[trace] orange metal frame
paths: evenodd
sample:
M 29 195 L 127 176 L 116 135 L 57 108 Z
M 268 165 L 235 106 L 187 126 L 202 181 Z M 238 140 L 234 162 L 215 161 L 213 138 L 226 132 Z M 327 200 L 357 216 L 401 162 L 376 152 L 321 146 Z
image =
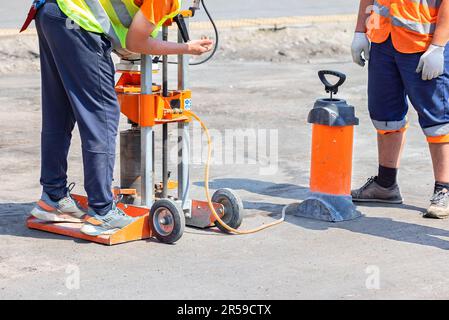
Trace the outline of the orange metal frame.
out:
M 28 228 L 35 229 L 48 232 L 85 240 L 107 245 L 112 245 L 124 243 L 132 241 L 148 239 L 152 237 L 152 232 L 149 221 L 149 209 L 133 206 L 126 206 L 122 204 L 118 204 L 119 207 L 132 217 L 138 218 L 135 222 L 111 235 L 104 235 L 96 237 L 89 236 L 82 233 L 80 231 L 82 223 L 55 223 L 45 222 L 32 217 L 28 218 L 27 223 Z M 86 197 L 76 195 L 72 195 L 86 211 L 87 209 L 87 201 Z
M 161 90 L 161 86 L 153 85 L 153 94 L 141 94 L 141 73 L 138 71 L 116 71 L 121 74 L 120 78 L 115 88 L 121 108 L 121 112 L 133 122 L 142 127 L 147 127 L 170 122 L 190 122 L 191 118 L 185 115 L 184 112 L 186 110 L 185 101 L 191 99 L 192 95 L 191 90 L 175 91 L 170 91 L 168 97 L 163 96 Z M 187 19 L 193 16 L 192 10 L 182 10 L 181 15 Z M 171 26 L 174 20 L 169 18 L 163 26 Z M 171 103 L 178 100 L 177 108 L 172 108 Z
M 150 239 L 153 235 L 149 218 L 150 209 L 146 208 L 118 203 L 118 207 L 130 216 L 137 218 L 135 222 L 111 235 L 104 235 L 96 237 L 86 235 L 80 232 L 83 223 L 55 223 L 42 221 L 33 217 L 29 217 L 26 222 L 28 228 L 38 230 L 93 242 L 110 246 L 140 240 Z M 210 212 L 207 202 L 194 200 L 192 204 L 192 216 L 202 220 L 209 217 L 210 224 L 204 227 L 213 227 L 216 220 Z M 79 195 L 72 195 L 80 204 L 87 211 L 87 198 Z M 221 204 L 214 204 L 217 213 L 225 209 Z
M 115 88 L 121 108 L 121 112 L 133 122 L 142 127 L 147 127 L 170 122 L 187 122 L 192 120 L 183 113 L 186 110 L 185 101 L 191 99 L 192 95 L 191 90 L 179 91 L 170 91 L 168 97 L 162 97 L 161 86 L 153 86 L 153 94 L 141 94 L 140 72 L 127 72 L 121 71 L 121 76 Z M 172 108 L 172 102 L 176 102 L 177 108 Z

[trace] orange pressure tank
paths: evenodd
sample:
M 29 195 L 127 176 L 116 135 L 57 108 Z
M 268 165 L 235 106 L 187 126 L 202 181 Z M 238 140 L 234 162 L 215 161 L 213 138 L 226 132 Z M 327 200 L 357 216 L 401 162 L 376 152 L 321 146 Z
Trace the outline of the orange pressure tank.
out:
M 326 92 L 330 93 L 330 98 L 318 99 L 308 116 L 308 122 L 312 124 L 312 152 L 311 163 L 310 192 L 308 197 L 302 204 L 298 206 L 297 215 L 306 217 L 335 222 L 353 219 L 361 215 L 352 203 L 351 192 L 352 164 L 353 148 L 354 126 L 359 125 L 359 120 L 355 115 L 355 108 L 342 99 L 336 99 L 332 96 L 338 93 L 338 88 L 346 81 L 346 76 L 338 71 L 319 71 L 319 78 L 325 86 Z M 338 78 L 337 84 L 332 84 L 326 79 L 329 74 Z

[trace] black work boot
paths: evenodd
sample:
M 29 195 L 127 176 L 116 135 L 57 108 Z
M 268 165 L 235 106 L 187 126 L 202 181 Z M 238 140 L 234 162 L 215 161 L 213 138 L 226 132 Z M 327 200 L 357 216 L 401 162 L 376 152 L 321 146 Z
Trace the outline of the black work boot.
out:
M 379 185 L 376 181 L 376 177 L 371 177 L 364 186 L 357 190 L 353 190 L 351 194 L 354 202 L 367 202 L 380 203 L 397 204 L 401 204 L 403 201 L 398 184 L 395 184 L 389 188 L 385 188 Z

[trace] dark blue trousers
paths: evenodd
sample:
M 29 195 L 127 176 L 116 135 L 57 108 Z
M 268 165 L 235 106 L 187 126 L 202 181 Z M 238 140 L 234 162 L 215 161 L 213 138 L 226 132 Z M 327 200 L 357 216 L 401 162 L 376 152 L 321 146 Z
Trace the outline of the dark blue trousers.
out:
M 77 122 L 81 138 L 84 172 L 84 185 L 88 196 L 89 206 L 99 214 L 105 214 L 111 208 L 113 199 L 111 190 L 115 158 L 115 150 L 120 112 L 114 88 L 114 67 L 111 57 L 111 43 L 104 36 L 86 31 L 73 24 L 61 11 L 54 0 L 49 0 L 39 11 L 36 18 L 36 26 L 39 37 L 42 81 L 41 183 L 44 191 L 54 198 L 63 198 L 67 191 L 67 159 L 74 126 Z

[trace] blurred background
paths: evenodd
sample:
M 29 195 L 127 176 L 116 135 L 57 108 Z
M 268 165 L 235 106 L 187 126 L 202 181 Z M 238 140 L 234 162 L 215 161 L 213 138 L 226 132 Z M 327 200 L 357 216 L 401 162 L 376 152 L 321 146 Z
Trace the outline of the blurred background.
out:
M 218 19 L 253 18 L 261 18 L 286 16 L 344 14 L 351 14 L 355 13 L 358 6 L 358 0 L 321 1 L 313 0 L 248 0 L 244 1 L 240 0 L 208 0 L 206 3 L 213 13 L 214 17 Z M 2 1 L 0 8 L 0 28 L 20 28 L 32 0 L 16 0 L 12 1 Z M 191 1 L 183 1 L 187 4 Z M 202 14 L 202 19 L 206 19 Z

